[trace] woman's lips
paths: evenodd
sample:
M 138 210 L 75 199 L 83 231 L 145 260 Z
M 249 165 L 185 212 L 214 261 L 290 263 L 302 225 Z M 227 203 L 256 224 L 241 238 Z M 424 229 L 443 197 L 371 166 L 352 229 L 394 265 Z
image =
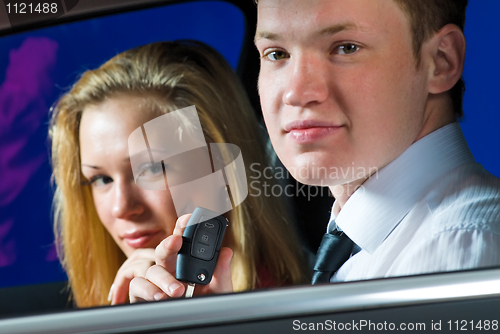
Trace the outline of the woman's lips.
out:
M 153 245 L 152 241 L 156 239 L 157 236 L 160 232 L 160 230 L 155 230 L 157 231 L 139 232 L 130 233 L 123 235 L 123 239 L 127 245 L 133 248 L 142 248 L 151 247 L 153 248 L 157 246 L 156 242 Z
M 296 121 L 287 124 L 284 129 L 290 137 L 294 140 L 299 143 L 311 143 L 321 139 L 329 135 L 336 133 L 343 126 L 339 126 L 316 121 Z

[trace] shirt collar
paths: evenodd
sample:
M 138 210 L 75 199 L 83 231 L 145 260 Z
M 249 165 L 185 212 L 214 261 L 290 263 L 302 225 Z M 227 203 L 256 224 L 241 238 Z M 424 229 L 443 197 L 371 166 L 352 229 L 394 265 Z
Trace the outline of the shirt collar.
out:
M 423 197 L 440 178 L 460 165 L 474 160 L 458 123 L 451 123 L 427 135 L 413 144 L 397 158 L 369 178 L 347 201 L 337 217 L 332 206 L 331 219 L 327 230 L 331 230 L 338 226 L 359 246 L 370 253 L 374 252 L 418 201 Z

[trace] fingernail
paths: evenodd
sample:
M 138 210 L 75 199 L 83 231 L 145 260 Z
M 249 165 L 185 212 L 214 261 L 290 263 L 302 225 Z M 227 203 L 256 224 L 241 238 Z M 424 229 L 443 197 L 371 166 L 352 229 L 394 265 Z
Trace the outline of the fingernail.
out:
M 114 284 L 112 284 L 112 285 L 109 292 L 107 300 L 109 301 L 107 302 L 111 302 L 113 296 Z
M 164 295 L 162 294 L 164 293 L 158 292 L 153 295 L 155 296 L 153 296 L 156 301 L 158 301 L 162 299 Z
M 227 267 L 230 267 L 231 265 L 232 258 L 234 254 L 235 253 L 231 252 L 231 256 L 229 258 L 227 263 Z
M 181 287 L 181 284 L 180 284 L 176 282 L 173 283 L 169 285 L 169 289 L 170 293 L 172 293 L 177 289 Z

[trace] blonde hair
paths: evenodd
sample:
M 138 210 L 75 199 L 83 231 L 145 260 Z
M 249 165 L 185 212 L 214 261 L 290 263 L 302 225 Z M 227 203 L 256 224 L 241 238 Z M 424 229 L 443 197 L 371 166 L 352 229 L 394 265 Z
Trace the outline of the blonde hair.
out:
M 79 125 L 84 107 L 101 103 L 107 98 L 122 93 L 137 93 L 154 100 L 153 107 L 160 114 L 190 106 L 195 105 L 208 142 L 231 143 L 241 148 L 248 175 L 250 163 L 261 168 L 266 168 L 265 147 L 255 115 L 237 77 L 222 56 L 210 47 L 195 41 L 154 43 L 126 51 L 112 58 L 97 69 L 85 72 L 68 93 L 61 98 L 53 110 L 50 131 L 52 146 L 53 177 L 57 186 L 54 199 L 55 214 L 54 227 L 60 260 L 67 272 L 74 300 L 79 307 L 85 307 L 108 304 L 107 294 L 118 270 L 126 258 L 100 221 L 94 206 L 90 188 L 80 185 L 83 178 L 80 167 L 79 136 Z M 245 201 L 229 213 L 230 227 L 226 236 L 227 244 L 233 249 L 232 272 L 235 291 L 252 289 L 259 285 L 258 270 L 266 270 L 271 281 L 279 285 L 302 283 L 306 282 L 305 266 L 298 242 L 281 200 L 275 197 L 262 198 L 249 195 Z

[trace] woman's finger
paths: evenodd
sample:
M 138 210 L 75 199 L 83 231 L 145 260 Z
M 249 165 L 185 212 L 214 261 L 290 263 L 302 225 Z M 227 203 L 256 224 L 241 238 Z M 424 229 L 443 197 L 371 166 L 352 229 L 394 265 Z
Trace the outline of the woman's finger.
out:
M 134 303 L 148 301 L 156 301 L 168 298 L 167 297 L 167 294 L 159 288 L 144 277 L 136 277 L 130 282 L 129 295 L 130 303 Z
M 233 253 L 231 249 L 227 247 L 222 247 L 220 251 L 218 259 L 213 275 L 212 280 L 209 285 L 205 286 L 200 286 L 195 290 L 195 294 L 226 293 L 234 292 L 233 291 L 231 272 L 231 268 L 230 265 Z
M 122 276 L 120 277 L 115 278 L 115 281 L 112 286 L 112 290 L 111 305 L 124 304 L 126 301 L 128 293 L 129 285 L 130 281 L 132 280 L 134 276 L 125 277 L 127 276 Z
M 191 214 L 186 214 L 178 218 L 173 232 L 174 235 L 178 235 L 182 236 L 183 233 L 185 228 L 186 227 L 190 217 L 191 217 Z
M 182 235 L 184 230 L 191 215 L 192 214 L 187 214 L 180 217 L 177 221 L 172 235 L 163 240 L 155 249 L 155 260 L 156 264 L 165 267 L 170 273 L 175 274 L 176 266 L 177 254 L 180 250 L 182 245 Z
M 213 292 L 220 293 L 228 293 L 233 292 L 231 272 L 231 266 L 230 266 L 233 253 L 231 249 L 227 247 L 222 247 L 220 251 L 218 261 L 215 268 L 213 278 L 214 281 Z
M 156 264 L 162 266 L 169 272 L 175 275 L 177 255 L 180 250 L 182 246 L 182 236 L 173 234 L 165 239 L 156 247 L 155 252 L 155 260 Z
M 184 295 L 185 289 L 184 284 L 179 281 L 162 266 L 158 265 L 154 265 L 148 269 L 145 278 L 164 292 L 170 297 L 176 298 Z
M 129 286 L 132 279 L 138 276 L 144 276 L 150 266 L 154 265 L 154 258 L 155 254 L 154 249 L 138 249 L 128 258 L 120 268 L 117 273 L 109 294 L 108 298 L 111 302 L 112 305 L 121 304 L 125 303 L 127 301 L 127 297 L 129 293 Z

